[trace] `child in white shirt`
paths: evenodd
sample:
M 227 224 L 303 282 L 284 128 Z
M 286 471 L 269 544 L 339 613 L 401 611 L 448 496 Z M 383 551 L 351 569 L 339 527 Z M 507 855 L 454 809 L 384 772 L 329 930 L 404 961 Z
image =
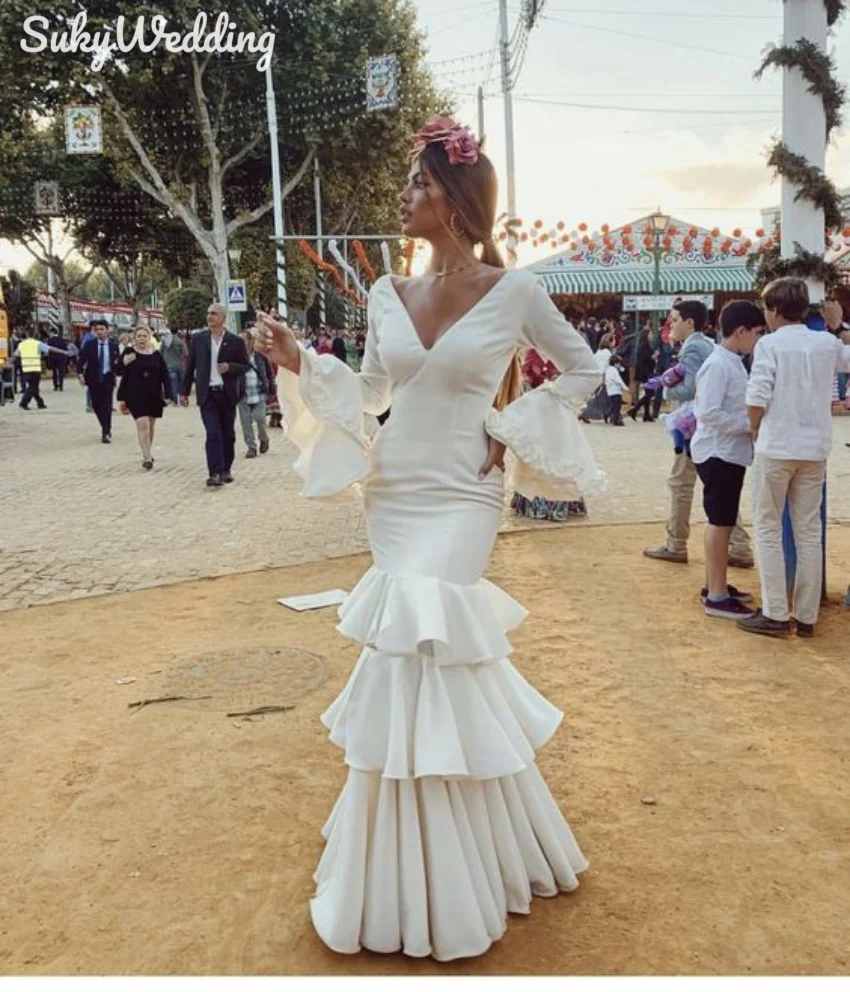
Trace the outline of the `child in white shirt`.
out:
M 620 371 L 622 360 L 619 356 L 614 355 L 609 359 L 609 363 L 605 371 L 604 381 L 609 404 L 609 414 L 610 422 L 615 426 L 624 426 L 621 411 L 623 400 L 622 394 L 627 388 Z
M 705 613 L 709 616 L 737 620 L 752 617 L 754 610 L 747 605 L 753 597 L 727 584 L 727 573 L 730 537 L 738 519 L 740 499 L 747 467 L 753 462 L 753 446 L 746 403 L 747 375 L 742 356 L 752 353 L 758 336 L 765 328 L 765 317 L 755 304 L 744 301 L 733 301 L 726 305 L 720 315 L 721 341 L 697 372 L 694 410 L 697 426 L 690 444 L 691 457 L 703 485 L 703 503 L 708 522 L 705 534 L 706 582 L 702 592 Z

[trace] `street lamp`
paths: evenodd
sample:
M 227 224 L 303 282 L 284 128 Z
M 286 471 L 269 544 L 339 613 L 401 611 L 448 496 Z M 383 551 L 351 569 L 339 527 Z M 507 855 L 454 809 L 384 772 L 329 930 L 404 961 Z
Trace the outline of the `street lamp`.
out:
M 653 260 L 654 264 L 652 294 L 657 297 L 660 293 L 660 263 L 662 255 L 661 242 L 669 223 L 670 217 L 662 213 L 659 207 L 655 213 L 649 218 L 653 240 Z M 640 313 L 638 309 L 635 313 L 635 326 L 633 338 L 633 348 L 631 356 L 633 403 L 638 403 L 640 389 L 637 379 L 638 350 L 640 338 Z M 651 313 L 653 341 L 657 341 L 659 328 L 659 322 L 658 311 L 653 308 Z
M 653 259 L 654 263 L 653 280 L 653 295 L 658 296 L 661 290 L 660 279 L 660 266 L 662 254 L 661 245 L 661 240 L 668 226 L 670 218 L 661 212 L 660 206 L 650 219 L 653 233 Z M 657 308 L 652 310 L 652 320 L 653 338 L 657 339 L 659 327 L 659 317 Z

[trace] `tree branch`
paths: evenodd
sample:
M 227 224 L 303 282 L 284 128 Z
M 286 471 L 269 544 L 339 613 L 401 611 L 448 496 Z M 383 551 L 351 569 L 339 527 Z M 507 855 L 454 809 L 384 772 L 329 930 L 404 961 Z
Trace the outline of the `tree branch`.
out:
M 217 141 L 220 131 L 222 122 L 224 106 L 226 101 L 227 93 L 227 76 L 225 75 L 222 81 L 221 93 L 217 104 L 215 121 L 213 131 L 214 138 Z
M 39 255 L 31 246 L 27 241 L 22 238 L 20 243 L 31 255 L 38 263 L 47 267 L 51 267 L 48 258 L 48 254 L 41 243 L 36 240 L 44 255 Z
M 228 239 L 238 230 L 257 221 L 273 208 L 274 200 L 269 200 L 265 204 L 251 212 L 238 217 L 227 224 L 227 235 Z M 293 178 L 286 183 L 281 195 L 285 199 L 300 183 L 313 160 L 315 153 L 315 148 L 311 147 Z
M 260 143 L 263 139 L 266 133 L 265 126 L 262 126 L 247 144 L 239 151 L 225 161 L 221 167 L 221 177 L 223 182 L 224 177 L 228 170 L 248 156 Z
M 69 293 L 84 285 L 92 275 L 98 266 L 97 263 L 91 265 L 88 271 L 82 276 L 70 283 L 64 276 L 64 270 L 63 273 L 63 278 L 66 291 Z
M 208 102 L 203 87 L 203 74 L 211 56 L 207 56 L 202 68 L 193 52 L 191 59 L 193 71 L 194 93 L 198 118 L 202 135 L 207 152 L 210 158 L 210 166 L 217 165 L 219 160 L 219 154 L 214 135 L 208 107 Z
M 228 223 L 226 228 L 228 239 L 238 230 L 255 222 L 260 219 L 272 209 L 274 204 L 272 199 L 260 207 L 246 214 L 239 215 Z
M 135 181 L 147 193 L 178 216 L 202 246 L 209 243 L 209 235 L 195 212 L 175 196 L 146 152 L 108 83 L 102 82 L 103 88 L 112 106 L 123 132 L 149 178 L 149 182 L 135 170 L 131 170 Z

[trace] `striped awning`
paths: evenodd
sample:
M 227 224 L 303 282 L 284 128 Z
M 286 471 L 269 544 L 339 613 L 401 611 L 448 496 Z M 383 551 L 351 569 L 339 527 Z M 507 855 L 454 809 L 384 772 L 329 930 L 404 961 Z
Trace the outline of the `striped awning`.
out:
M 596 293 L 623 294 L 653 293 L 653 271 L 645 269 L 624 268 L 598 269 L 577 268 L 575 272 L 565 268 L 558 271 L 536 273 L 550 295 L 592 294 Z M 728 291 L 752 291 L 754 282 L 752 273 L 744 266 L 674 266 L 660 269 L 660 292 L 664 294 Z

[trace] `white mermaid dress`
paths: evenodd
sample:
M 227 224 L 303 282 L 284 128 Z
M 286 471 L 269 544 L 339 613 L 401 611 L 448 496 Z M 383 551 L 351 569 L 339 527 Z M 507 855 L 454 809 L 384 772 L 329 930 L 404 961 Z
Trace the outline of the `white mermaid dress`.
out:
M 281 373 L 290 437 L 302 450 L 294 468 L 305 479 L 304 496 L 329 496 L 361 481 L 374 563 L 340 608 L 339 631 L 364 647 L 345 689 L 321 718 L 349 765 L 348 779 L 322 832 L 327 844 L 317 869 L 311 916 L 320 938 L 336 952 L 398 952 L 446 961 L 481 954 L 505 932 L 507 913 L 528 913 L 532 895 L 549 896 L 574 889 L 587 863 L 535 764 L 535 753 L 554 733 L 563 715 L 525 680 L 507 658 L 513 650 L 505 635 L 528 615 L 516 601 L 482 577 L 501 521 L 505 479 L 498 468 L 482 481 L 477 473 L 488 451 L 487 433 L 507 444 L 516 457 L 517 487 L 560 500 L 605 488 L 575 414 L 601 380 L 592 353 L 529 273 L 511 270 L 431 348 L 426 351 L 389 276 L 378 280 L 370 293 L 368 334 L 362 371 L 357 375 L 335 358 L 302 350 L 300 375 Z M 491 404 L 515 350 L 523 341 L 552 359 L 564 375 L 497 412 Z M 392 403 L 392 414 L 370 447 L 364 434 L 363 415 L 383 413 Z

